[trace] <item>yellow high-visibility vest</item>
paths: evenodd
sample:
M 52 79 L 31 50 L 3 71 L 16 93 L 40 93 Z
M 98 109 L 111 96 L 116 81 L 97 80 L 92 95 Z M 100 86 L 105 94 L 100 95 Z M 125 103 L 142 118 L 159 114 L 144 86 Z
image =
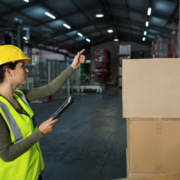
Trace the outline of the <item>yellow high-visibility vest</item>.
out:
M 37 128 L 34 117 L 34 114 L 27 101 L 23 92 L 19 90 L 16 90 L 14 96 L 18 102 L 27 113 L 28 115 L 18 113 L 12 105 L 4 96 L 0 95 L 0 112 L 3 117 L 5 120 L 10 132 L 10 142 L 12 145 L 18 143 L 33 133 Z M 44 163 L 41 151 L 39 144 L 39 142 L 37 142 L 21 155 L 15 159 L 11 161 L 7 162 L 3 161 L 0 157 L 0 180 L 38 180 L 38 178 L 41 173 L 44 169 Z

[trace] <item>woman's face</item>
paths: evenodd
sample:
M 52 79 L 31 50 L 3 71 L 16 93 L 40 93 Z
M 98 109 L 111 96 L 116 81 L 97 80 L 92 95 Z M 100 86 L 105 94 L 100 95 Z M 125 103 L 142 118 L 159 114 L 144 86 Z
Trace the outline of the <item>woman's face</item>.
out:
M 14 70 L 12 70 L 13 80 L 12 78 L 13 83 L 14 85 L 14 83 L 18 85 L 22 85 L 27 83 L 27 79 L 26 78 L 29 71 L 28 70 L 24 65 L 24 62 L 23 61 L 19 61 L 16 66 Z

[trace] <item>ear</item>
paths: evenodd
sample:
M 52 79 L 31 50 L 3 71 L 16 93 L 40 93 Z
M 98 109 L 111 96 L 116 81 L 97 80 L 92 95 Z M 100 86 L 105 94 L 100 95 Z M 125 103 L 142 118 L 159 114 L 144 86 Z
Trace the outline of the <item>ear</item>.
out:
M 10 68 L 6 68 L 6 72 L 5 73 L 7 77 L 12 77 L 12 70 Z

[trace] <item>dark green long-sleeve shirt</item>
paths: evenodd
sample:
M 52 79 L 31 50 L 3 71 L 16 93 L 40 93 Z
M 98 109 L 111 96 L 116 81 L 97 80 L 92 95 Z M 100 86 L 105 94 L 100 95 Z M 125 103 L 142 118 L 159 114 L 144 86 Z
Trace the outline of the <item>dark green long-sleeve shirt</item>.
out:
M 0 158 L 6 162 L 11 161 L 18 157 L 25 152 L 34 144 L 39 141 L 43 138 L 43 134 L 41 133 L 39 129 L 38 129 L 33 133 L 25 139 L 21 141 L 16 144 L 11 144 L 10 141 L 10 132 L 6 123 L 4 119 L 0 113 Z M 31 102 L 38 99 L 51 95 L 57 91 L 64 83 L 75 71 L 70 65 L 66 70 L 65 70 L 55 79 L 49 84 L 48 85 L 36 88 L 30 90 L 26 89 L 21 89 L 24 93 L 28 102 Z M 22 108 L 16 109 L 19 113 L 27 114 L 26 113 L 22 107 L 20 106 Z

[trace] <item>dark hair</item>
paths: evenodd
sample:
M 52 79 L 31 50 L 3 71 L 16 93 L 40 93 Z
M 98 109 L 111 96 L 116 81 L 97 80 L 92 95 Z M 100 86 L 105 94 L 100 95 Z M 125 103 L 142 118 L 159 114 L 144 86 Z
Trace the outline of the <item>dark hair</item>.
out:
M 0 84 L 3 83 L 3 82 L 5 78 L 5 76 L 6 68 L 10 68 L 10 69 L 14 70 L 18 62 L 17 60 L 16 62 L 12 63 L 12 62 L 1 65 L 0 66 Z

